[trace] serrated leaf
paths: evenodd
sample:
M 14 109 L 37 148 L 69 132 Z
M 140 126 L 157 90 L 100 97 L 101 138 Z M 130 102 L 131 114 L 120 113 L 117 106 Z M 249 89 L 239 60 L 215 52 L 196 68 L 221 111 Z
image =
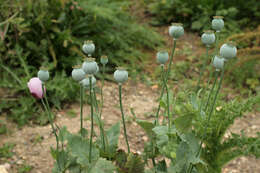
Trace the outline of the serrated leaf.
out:
M 124 168 L 124 166 L 127 160 L 127 154 L 122 150 L 118 150 L 116 153 L 116 158 L 115 156 L 116 162 L 116 163 L 120 168 Z
M 163 172 L 167 172 L 167 166 L 165 160 L 162 160 L 158 162 L 156 168 L 157 166 L 157 170 Z
M 168 131 L 168 127 L 166 126 L 157 126 L 153 128 L 152 131 L 155 132 L 156 135 L 167 135 Z
M 91 169 L 90 173 L 114 173 L 114 172 L 116 169 L 117 168 L 113 165 L 111 161 L 106 160 L 102 158 L 99 158 L 99 159 L 96 163 L 94 167 Z
M 125 165 L 125 168 L 127 168 L 127 173 L 143 173 L 144 171 L 144 167 L 145 165 L 141 157 L 136 154 L 130 153 L 128 157 L 127 156 L 127 161 Z
M 89 141 L 86 139 L 84 139 L 79 136 L 73 135 L 74 136 L 70 136 L 68 140 L 68 147 L 70 148 L 72 156 L 77 158 L 77 163 L 81 164 L 83 167 L 87 167 L 90 166 L 89 163 L 89 150 L 90 146 L 89 145 Z M 92 161 L 94 161 L 98 159 L 99 157 L 99 152 L 93 144 L 92 147 Z

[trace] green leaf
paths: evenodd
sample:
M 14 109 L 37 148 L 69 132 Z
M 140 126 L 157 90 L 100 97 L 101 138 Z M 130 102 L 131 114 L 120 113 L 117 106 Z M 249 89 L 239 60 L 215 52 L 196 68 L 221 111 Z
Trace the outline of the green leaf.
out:
M 141 158 L 141 157 L 136 154 L 130 153 L 128 157 L 127 156 L 127 161 L 125 165 L 125 166 L 127 169 L 128 170 L 127 173 L 143 173 L 144 171 L 144 167 L 145 165 Z
M 120 168 L 124 168 L 124 166 L 127 160 L 127 154 L 122 150 L 118 150 L 116 153 L 116 158 L 115 156 L 116 162 L 116 163 L 119 167 Z
M 198 103 L 196 94 L 192 94 L 190 98 L 190 100 L 191 104 L 194 109 L 198 110 Z
M 162 147 L 168 143 L 169 139 L 170 138 L 166 135 L 158 135 L 156 138 L 156 143 L 158 147 Z
M 160 100 L 160 102 L 159 103 L 162 108 L 166 109 L 167 107 L 166 106 L 166 102 L 165 104 L 164 100 Z
M 184 139 L 185 137 L 185 142 L 187 143 L 189 147 L 192 152 L 192 153 L 197 154 L 200 146 L 199 141 L 193 133 L 187 133 L 189 134 L 185 134 Z
M 137 119 L 136 121 L 138 125 L 142 127 L 150 139 L 151 138 L 154 136 L 154 133 L 152 129 L 156 126 L 154 124 L 148 121 L 142 120 Z
M 88 160 L 89 154 L 89 148 L 90 150 L 89 141 L 86 139 L 84 139 L 79 136 L 73 135 L 74 136 L 70 136 L 68 140 L 68 146 L 71 151 L 71 155 L 77 158 L 77 163 L 81 164 L 83 167 L 87 167 L 90 166 L 89 163 L 89 158 Z M 99 152 L 94 145 L 93 147 L 92 145 L 92 161 L 94 161 L 98 159 L 99 157 Z
M 91 169 L 90 173 L 114 173 L 115 170 L 116 172 L 116 167 L 113 165 L 111 161 L 108 161 L 102 158 L 99 158 L 99 159 L 96 163 L 94 167 Z
M 115 124 L 106 131 L 106 138 L 109 151 L 108 149 L 108 151 L 111 153 L 115 153 L 118 145 L 118 140 L 120 133 L 120 124 L 119 122 Z
M 157 165 L 157 170 L 163 172 L 167 172 L 167 166 L 165 160 L 162 160 L 158 162 Z
M 192 115 L 194 114 L 185 114 L 187 115 L 180 116 L 178 117 L 174 120 L 175 124 L 176 127 L 179 132 L 184 133 L 188 132 L 191 128 L 192 124 L 192 117 L 193 119 Z
M 64 126 L 60 129 L 59 130 L 58 139 L 62 142 L 64 142 L 67 138 L 67 137 L 69 134 L 68 130 L 67 132 L 67 128 L 68 127 Z
M 155 132 L 156 135 L 167 135 L 168 131 L 168 127 L 166 126 L 157 126 L 153 128 L 152 131 Z

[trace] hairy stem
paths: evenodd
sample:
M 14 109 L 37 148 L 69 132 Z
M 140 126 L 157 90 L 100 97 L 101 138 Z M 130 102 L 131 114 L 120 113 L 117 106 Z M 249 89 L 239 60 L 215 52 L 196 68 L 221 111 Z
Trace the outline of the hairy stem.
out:
M 92 150 L 92 143 L 94 132 L 94 123 L 93 116 L 94 112 L 93 107 L 93 103 L 92 88 L 92 76 L 89 77 L 90 83 L 90 88 L 89 93 L 90 97 L 91 113 L 91 129 L 90 142 L 89 157 L 89 161 L 91 164 Z
M 105 140 L 104 133 L 105 135 L 103 124 L 101 117 L 101 113 L 99 111 L 99 115 L 97 115 L 98 120 L 99 124 L 100 133 L 101 137 L 102 145 L 103 150 L 105 151 Z M 98 104 L 96 94 L 96 92 L 93 88 L 94 98 L 95 105 L 97 114 L 99 110 L 100 111 L 102 111 L 98 109 Z
M 126 128 L 124 115 L 122 103 L 122 84 L 119 84 L 119 94 L 120 108 L 122 116 L 123 125 L 124 133 L 125 138 L 128 150 L 128 153 L 130 153 L 130 149 L 127 136 Z
M 163 78 L 164 88 L 166 88 L 167 103 L 166 108 L 167 106 L 167 110 L 168 122 L 168 131 L 170 132 L 171 127 L 171 123 L 170 110 L 169 95 L 169 90 L 167 85 L 166 78 Z M 164 66 L 163 65 L 161 66 L 162 72 L 163 74 L 164 71 Z
M 80 83 L 80 131 L 82 138 L 83 136 L 83 99 L 84 89 L 82 85 Z
M 50 110 L 50 107 L 48 102 L 47 95 L 44 89 L 45 88 L 46 88 L 45 84 L 42 85 L 43 96 L 46 103 L 45 108 L 46 109 L 48 114 L 49 120 L 51 124 L 52 129 L 56 139 L 56 146 L 58 151 L 59 149 L 59 143 L 58 136 L 56 130 L 54 126 L 53 120 L 53 116 Z M 43 104 L 44 104 L 43 100 L 41 99 Z

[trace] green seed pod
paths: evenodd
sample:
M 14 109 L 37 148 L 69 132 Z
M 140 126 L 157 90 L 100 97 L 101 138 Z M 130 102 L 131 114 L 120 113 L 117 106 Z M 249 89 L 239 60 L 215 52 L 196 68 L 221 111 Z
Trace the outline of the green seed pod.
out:
M 81 81 L 80 84 L 83 85 L 84 88 L 86 89 L 90 89 L 90 78 L 91 76 L 91 80 L 92 88 L 94 88 L 96 83 L 96 78 L 92 75 L 93 76 L 86 75 L 86 78 Z
M 176 40 L 182 36 L 183 34 L 184 36 L 184 29 L 182 24 L 180 23 L 172 23 L 172 24 L 169 28 L 169 32 L 170 36 L 171 36 Z
M 201 37 L 201 41 L 208 47 L 215 43 L 215 35 L 213 31 L 212 30 L 208 30 L 204 32 Z
M 212 22 L 212 28 L 217 31 L 218 31 L 218 32 L 222 30 L 224 26 L 224 23 L 223 16 L 214 16 Z
M 84 43 L 82 47 L 84 53 L 88 54 L 88 56 L 92 56 L 90 55 L 93 54 L 95 50 L 95 46 L 93 42 L 94 41 L 89 40 L 85 42 Z
M 220 55 L 226 59 L 226 60 L 236 57 L 237 51 L 237 49 L 235 45 L 233 44 L 235 43 L 229 42 L 224 44 L 223 44 L 220 49 Z
M 85 62 L 83 63 L 82 68 L 86 74 L 95 74 L 97 72 L 98 68 L 98 67 L 97 63 L 96 63 L 94 58 L 87 58 Z
M 79 67 L 81 66 L 74 66 L 72 72 L 72 77 L 75 81 L 79 81 L 78 82 L 83 80 L 85 77 L 85 73 L 82 68 Z
M 100 60 L 101 64 L 106 65 L 108 62 L 108 57 L 104 55 L 102 56 L 101 56 Z
M 224 58 L 222 58 L 216 55 L 213 60 L 213 65 L 216 69 L 216 71 L 221 71 L 219 70 L 223 69 L 224 65 Z
M 97 69 L 95 73 L 93 74 L 96 75 L 99 71 L 99 66 L 97 64 Z
M 128 73 L 124 68 L 120 67 L 118 67 L 116 71 L 114 73 L 114 78 L 116 81 L 117 82 L 120 84 L 121 84 L 127 81 L 128 79 Z
M 157 53 L 157 62 L 161 64 L 161 65 L 166 63 L 168 61 L 169 57 L 169 55 L 167 51 L 163 50 L 158 52 Z
M 47 69 L 43 67 L 38 71 L 37 77 L 38 75 L 38 77 L 42 82 L 46 82 L 49 78 L 49 73 Z

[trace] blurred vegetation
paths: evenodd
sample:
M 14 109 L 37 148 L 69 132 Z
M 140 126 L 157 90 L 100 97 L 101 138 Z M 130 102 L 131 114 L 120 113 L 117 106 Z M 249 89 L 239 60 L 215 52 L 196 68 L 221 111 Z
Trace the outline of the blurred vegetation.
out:
M 227 78 L 227 79 L 238 87 L 246 87 L 251 89 L 252 90 L 256 90 L 258 89 L 256 88 L 260 86 L 260 71 L 256 69 L 260 69 L 260 24 L 257 29 L 252 31 L 249 31 L 237 34 L 233 34 L 224 41 L 235 41 L 237 45 L 238 49 L 238 57 L 235 63 L 232 63 L 232 67 L 231 65 L 227 73 L 231 74 L 229 78 Z
M 70 75 L 73 65 L 81 63 L 84 56 L 81 50 L 81 46 L 85 40 L 93 40 L 96 45 L 96 50 L 93 56 L 97 58 L 102 54 L 106 54 L 109 58 L 109 68 L 126 62 L 130 66 L 136 65 L 138 61 L 142 60 L 146 57 L 141 51 L 142 48 L 152 49 L 162 42 L 159 35 L 154 32 L 146 26 L 139 26 L 127 12 L 128 4 L 126 1 L 112 0 L 73 0 L 44 0 L 40 1 L 32 0 L 0 0 L 1 7 L 0 14 L 0 55 L 0 73 L 1 81 L 0 88 L 3 88 L 5 95 L 1 100 L 0 113 L 4 111 L 8 113 L 9 117 L 21 125 L 25 124 L 30 120 L 34 120 L 41 124 L 47 123 L 46 116 L 42 115 L 41 108 L 35 99 L 30 96 L 27 87 L 27 83 L 31 77 L 35 76 L 40 66 L 47 66 L 51 74 L 51 81 L 47 83 L 47 92 L 50 97 L 51 104 L 59 109 L 64 101 L 69 102 L 73 101 L 78 98 L 77 91 L 77 84 L 71 80 Z
M 185 27 L 197 31 L 210 28 L 208 21 L 211 21 L 212 17 L 217 15 L 224 16 L 225 24 L 225 29 L 234 32 L 239 31 L 244 28 L 247 27 L 253 28 L 256 27 L 260 20 L 260 0 L 197 0 L 142 0 L 148 4 L 148 11 L 153 15 L 154 19 L 153 24 L 158 25 L 169 24 L 172 22 L 179 22 L 183 23 Z

